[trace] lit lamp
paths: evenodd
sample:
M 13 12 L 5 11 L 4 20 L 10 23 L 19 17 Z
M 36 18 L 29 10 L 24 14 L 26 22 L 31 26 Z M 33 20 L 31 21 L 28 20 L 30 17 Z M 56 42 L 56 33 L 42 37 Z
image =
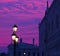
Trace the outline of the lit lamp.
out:
M 18 42 L 18 36 L 15 36 L 17 35 L 13 33 L 12 36 L 12 40 L 16 42 Z
M 25 55 L 26 55 L 25 51 L 24 54 Z
M 24 54 L 25 55 L 26 55 L 25 51 Z
M 17 35 L 13 33 L 12 36 L 12 40 L 15 41 L 16 36 Z
M 18 37 L 17 38 L 16 36 L 15 41 L 18 42 Z
M 13 32 L 16 32 L 18 28 L 15 24 L 13 27 Z

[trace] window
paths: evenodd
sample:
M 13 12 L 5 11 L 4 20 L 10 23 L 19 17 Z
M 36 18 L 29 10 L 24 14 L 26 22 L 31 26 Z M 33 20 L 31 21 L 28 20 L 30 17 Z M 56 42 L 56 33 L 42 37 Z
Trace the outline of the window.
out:
M 56 16 L 56 26 L 58 29 L 59 25 L 59 18 L 60 17 Z
M 26 52 L 24 52 L 23 55 L 26 56 Z
M 50 23 L 48 23 L 48 30 L 50 33 Z
M 53 24 L 55 23 L 53 23 L 54 21 L 52 20 L 51 24 L 51 28 L 52 32 L 54 28 Z
M 21 56 L 21 52 L 20 51 L 18 56 Z
M 28 52 L 28 56 L 30 56 L 30 52 Z
M 40 56 L 38 51 L 37 56 Z
M 44 43 L 47 44 L 48 42 L 48 38 L 46 34 L 45 36 Z
M 35 52 L 33 52 L 33 56 L 35 56 Z
M 42 50 L 42 56 L 44 56 L 44 52 Z
M 45 27 L 45 34 L 44 43 L 47 44 L 48 36 L 48 24 L 46 22 Z

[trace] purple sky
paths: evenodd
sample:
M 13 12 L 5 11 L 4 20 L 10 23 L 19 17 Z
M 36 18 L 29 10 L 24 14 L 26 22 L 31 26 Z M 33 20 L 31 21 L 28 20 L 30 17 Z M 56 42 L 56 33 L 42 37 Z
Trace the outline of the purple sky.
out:
M 17 35 L 23 39 L 23 42 L 30 43 L 32 43 L 32 38 L 35 38 L 35 44 L 39 45 L 38 44 L 38 37 L 39 39 L 38 30 L 38 25 L 42 18 L 43 18 L 46 7 L 46 2 L 47 0 L 5 0 L 0 0 L 0 46 L 7 46 L 10 42 L 11 44 L 12 39 L 11 41 L 12 27 L 14 24 L 17 24 L 19 29 L 18 30 Z M 50 5 L 52 1 L 53 0 L 49 0 L 47 1 L 49 1 L 49 7 Z

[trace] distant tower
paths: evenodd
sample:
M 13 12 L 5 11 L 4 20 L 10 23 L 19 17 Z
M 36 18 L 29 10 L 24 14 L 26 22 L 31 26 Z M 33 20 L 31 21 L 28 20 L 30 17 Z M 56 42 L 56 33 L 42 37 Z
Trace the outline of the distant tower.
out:
M 20 43 L 22 43 L 22 38 L 20 38 Z
M 35 39 L 33 37 L 33 46 L 35 43 Z
M 49 7 L 48 1 L 47 0 L 47 10 Z
M 48 13 L 49 5 L 47 0 L 47 2 L 46 6 L 45 17 Z
M 47 43 L 48 35 L 48 29 L 47 31 L 48 27 L 49 27 L 47 22 L 48 22 L 47 18 L 45 20 L 45 27 L 46 25 L 45 33 L 45 37 L 44 42 Z M 46 6 L 45 16 L 46 18 L 48 14 L 49 5 L 48 4 L 48 0 Z

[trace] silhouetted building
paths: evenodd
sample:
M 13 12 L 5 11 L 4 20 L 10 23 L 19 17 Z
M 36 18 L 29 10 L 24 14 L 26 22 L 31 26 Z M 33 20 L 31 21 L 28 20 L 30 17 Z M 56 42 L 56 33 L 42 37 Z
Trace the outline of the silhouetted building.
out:
M 33 44 L 23 43 L 22 41 L 22 37 L 20 40 L 20 44 L 19 42 L 16 46 L 16 56 L 39 56 L 40 55 L 39 52 L 39 47 L 34 45 L 34 38 L 33 40 Z M 8 52 L 9 56 L 13 56 L 14 55 L 14 51 L 13 48 L 14 50 L 14 45 L 12 44 L 11 43 L 8 47 Z
M 3 52 L 4 53 L 0 53 L 0 56 L 9 56 L 7 54 Z
M 40 52 L 40 56 L 60 56 L 60 0 L 54 0 L 53 3 L 52 3 L 50 8 L 48 8 L 48 1 L 47 3 L 47 7 L 44 18 L 43 19 L 39 25 L 39 42 Z

